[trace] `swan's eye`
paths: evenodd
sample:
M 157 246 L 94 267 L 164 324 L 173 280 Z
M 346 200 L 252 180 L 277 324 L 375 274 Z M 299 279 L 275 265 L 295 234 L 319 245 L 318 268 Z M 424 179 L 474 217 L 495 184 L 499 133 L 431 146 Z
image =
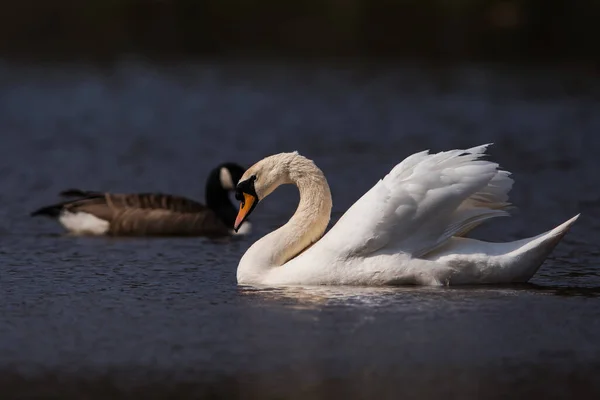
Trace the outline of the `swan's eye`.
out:
M 244 204 L 245 200 L 245 194 L 248 194 L 256 198 L 256 194 L 254 186 L 254 182 L 256 181 L 256 175 L 252 175 L 251 177 L 245 180 L 238 183 L 236 187 L 235 194 L 236 199 Z

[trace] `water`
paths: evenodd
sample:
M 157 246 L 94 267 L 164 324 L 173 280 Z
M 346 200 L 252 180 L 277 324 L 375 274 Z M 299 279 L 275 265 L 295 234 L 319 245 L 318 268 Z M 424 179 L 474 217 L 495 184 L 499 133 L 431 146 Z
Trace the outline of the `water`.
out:
M 600 191 L 597 175 L 600 149 L 599 79 L 576 71 L 515 70 L 468 66 L 451 69 L 429 69 L 416 66 L 294 66 L 255 64 L 196 64 L 157 67 L 126 61 L 107 71 L 83 66 L 41 67 L 0 65 L 0 171 L 3 189 L 0 194 L 0 392 L 15 396 L 62 394 L 61 398 L 188 398 L 212 395 L 230 398 L 329 398 L 333 396 L 359 398 L 500 398 L 541 394 L 548 398 L 600 394 L 600 272 L 598 247 Z M 489 153 L 517 180 L 510 197 L 519 209 L 513 218 L 493 221 L 472 234 L 487 240 L 514 240 L 543 232 L 581 211 L 582 216 L 530 283 L 521 286 L 460 288 L 253 288 L 236 286 L 235 273 L 238 260 L 251 243 L 287 220 L 295 208 L 298 194 L 289 186 L 276 191 L 253 213 L 254 231 L 250 238 L 229 240 L 78 238 L 65 236 L 54 221 L 28 218 L 29 211 L 56 200 L 58 191 L 67 188 L 120 191 L 161 191 L 203 199 L 204 180 L 209 170 L 225 160 L 247 165 L 276 152 L 296 150 L 315 160 L 328 177 L 334 200 L 334 220 L 398 162 L 411 153 L 429 148 L 435 151 L 494 142 Z

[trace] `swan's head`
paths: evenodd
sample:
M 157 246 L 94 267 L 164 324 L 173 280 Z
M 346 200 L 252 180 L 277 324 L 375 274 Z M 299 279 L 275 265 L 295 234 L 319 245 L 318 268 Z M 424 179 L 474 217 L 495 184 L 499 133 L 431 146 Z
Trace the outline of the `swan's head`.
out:
M 263 159 L 252 166 L 244 173 L 236 187 L 236 199 L 240 201 L 240 208 L 234 226 L 236 232 L 242 224 L 255 208 L 259 201 L 265 198 L 276 189 L 279 185 L 292 183 L 289 172 L 298 168 L 292 168 L 291 164 L 300 160 L 307 160 L 296 152 L 291 153 L 282 153 L 270 156 Z

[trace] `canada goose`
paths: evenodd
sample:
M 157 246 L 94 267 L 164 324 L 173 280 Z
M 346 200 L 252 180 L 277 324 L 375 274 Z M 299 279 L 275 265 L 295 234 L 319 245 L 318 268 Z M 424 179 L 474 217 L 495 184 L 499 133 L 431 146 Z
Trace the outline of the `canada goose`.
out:
M 133 193 L 121 194 L 71 189 L 59 193 L 63 197 L 76 197 L 73 199 L 39 209 L 31 213 L 31 216 L 41 215 L 56 218 L 71 234 L 80 235 L 143 236 L 207 236 L 214 237 L 233 235 L 233 226 L 237 211 L 231 202 L 228 195 L 235 187 L 245 168 L 233 163 L 224 163 L 213 169 L 209 175 L 205 189 L 206 205 L 183 197 L 158 193 Z M 251 226 L 244 226 L 243 234 L 249 232 Z

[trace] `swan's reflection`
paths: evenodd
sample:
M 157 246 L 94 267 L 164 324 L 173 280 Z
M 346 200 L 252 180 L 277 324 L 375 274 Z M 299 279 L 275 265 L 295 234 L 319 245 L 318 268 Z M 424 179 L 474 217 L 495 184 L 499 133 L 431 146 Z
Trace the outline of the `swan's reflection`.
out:
M 317 306 L 331 304 L 348 304 L 379 305 L 387 299 L 394 298 L 400 294 L 421 291 L 436 290 L 433 288 L 413 288 L 407 287 L 403 288 L 391 287 L 354 287 L 332 286 L 303 286 L 281 287 L 251 286 L 240 286 L 240 293 L 245 296 L 259 297 L 263 300 L 268 301 L 275 301 L 279 303 L 282 301 L 295 301 L 301 304 Z
M 474 302 L 480 301 L 482 297 L 513 296 L 522 290 L 531 287 L 531 285 L 505 287 L 464 287 L 460 288 L 444 287 L 411 286 L 391 287 L 353 287 L 331 286 L 304 286 L 282 287 L 250 286 L 239 286 L 239 293 L 244 296 L 260 298 L 263 303 L 283 304 L 302 309 L 312 309 L 327 306 L 373 307 L 398 306 L 406 305 L 413 309 L 416 304 L 422 306 L 433 305 L 442 301 L 449 301 Z
M 501 297 L 512 297 L 520 295 L 567 296 L 600 297 L 600 288 L 594 287 L 568 287 L 546 286 L 526 283 L 516 285 L 494 286 L 433 287 L 410 286 L 394 287 L 359 287 L 327 286 L 303 286 L 281 287 L 253 286 L 240 286 L 238 290 L 241 295 L 250 298 L 259 298 L 262 304 L 270 304 L 284 305 L 298 309 L 315 309 L 327 306 L 366 307 L 377 307 L 409 305 L 413 309 L 417 303 L 422 306 L 435 305 L 441 302 L 456 301 L 475 305 L 485 299 Z

